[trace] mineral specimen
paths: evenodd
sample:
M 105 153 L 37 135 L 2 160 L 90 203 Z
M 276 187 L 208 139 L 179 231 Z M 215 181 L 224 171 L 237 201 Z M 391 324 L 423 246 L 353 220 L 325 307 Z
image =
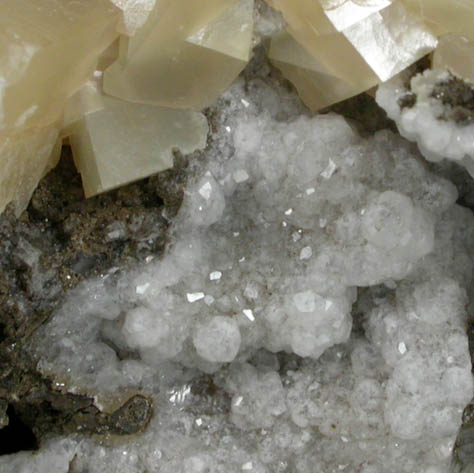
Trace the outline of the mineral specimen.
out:
M 249 59 L 254 34 L 255 0 L 106 0 L 77 2 L 73 0 L 4 0 L 0 8 L 0 57 L 4 58 L 0 73 L 0 140 L 11 143 L 22 133 L 31 134 L 30 128 L 45 128 L 53 124 L 62 129 L 61 138 L 71 134 L 71 126 L 84 115 L 102 107 L 84 86 L 96 70 L 104 71 L 104 91 L 117 99 L 172 108 L 200 110 L 212 104 L 240 73 Z M 437 34 L 449 31 L 471 35 L 467 18 L 471 8 L 457 0 L 449 12 L 441 2 L 426 2 L 377 0 L 365 1 L 302 0 L 296 2 L 285 0 L 267 1 L 282 12 L 287 22 L 290 36 L 283 34 L 273 37 L 269 54 L 274 63 L 295 86 L 308 106 L 316 110 L 364 91 L 392 77 L 435 47 L 436 39 L 424 24 L 425 19 Z M 79 160 L 87 196 L 127 183 L 125 171 L 120 179 L 112 178 L 110 183 L 101 185 L 88 169 L 102 168 L 104 163 L 85 162 L 95 156 L 91 153 Z M 445 42 L 437 57 L 454 68 L 453 42 Z M 25 173 L 23 196 L 31 195 L 40 173 L 30 176 Z M 257 35 L 273 35 L 282 26 L 278 20 L 273 27 L 269 21 Z M 135 179 L 164 168 L 164 162 L 157 167 L 131 173 L 130 178 Z M 5 192 L 5 200 L 0 200 L 1 210 L 15 197 Z M 459 71 L 464 75 L 470 74 L 465 63 Z M 470 45 L 466 43 L 461 54 L 466 57 Z M 187 142 L 174 143 L 186 150 Z M 15 204 L 19 213 L 25 204 Z M 6 174 L 3 179 L 7 183 L 12 177 Z
M 253 28 L 253 0 L 209 0 L 205 2 L 184 0 L 164 0 L 157 3 L 146 24 L 131 38 L 121 38 L 120 58 L 106 70 L 104 76 L 104 91 L 113 96 L 130 101 L 156 104 L 169 107 L 200 110 L 209 105 L 228 87 L 244 67 L 249 58 Z
M 134 266 L 111 267 L 67 293 L 44 324 L 24 342 L 25 351 L 62 394 L 74 393 L 96 403 L 81 414 L 95 429 L 80 423 L 72 436 L 51 431 L 38 452 L 0 456 L 1 473 L 235 473 L 242 472 L 269 473 L 448 473 L 463 410 L 474 394 L 467 332 L 473 296 L 474 219 L 470 211 L 456 204 L 459 195 L 453 184 L 431 172 L 409 142 L 387 130 L 362 138 L 353 124 L 334 114 L 312 115 L 264 62 L 257 61 L 217 100 L 249 59 L 255 17 L 259 36 L 273 36 L 269 54 L 313 110 L 345 98 L 395 74 L 435 46 L 436 40 L 422 21 L 435 25 L 444 8 L 440 2 L 372 0 L 272 0 L 288 21 L 288 34 L 276 12 L 255 14 L 253 0 L 112 0 L 116 4 L 50 0 L 15 3 L 3 0 L 0 25 L 11 25 L 0 32 L 0 51 L 5 52 L 4 107 L 0 153 L 5 172 L 0 183 L 0 204 L 14 201 L 21 210 L 39 179 L 58 159 L 62 137 L 68 137 L 88 197 L 171 166 L 175 149 L 185 153 L 206 147 L 206 152 L 185 160 L 179 179 L 186 182 L 181 206 L 175 218 L 149 210 L 151 234 L 169 223 L 168 244 L 161 258 L 149 256 Z M 405 72 L 380 88 L 377 97 L 406 137 L 417 140 L 428 159 L 450 158 L 463 163 L 474 175 L 471 71 L 461 59 L 470 55 L 469 38 L 443 37 L 433 59 L 438 68 L 410 78 Z M 21 237 L 12 255 L 34 274 L 34 292 L 43 293 L 54 276 L 41 275 L 40 252 Z M 103 225 L 105 238 L 118 246 L 140 219 L 132 203 L 126 219 L 103 223 L 105 213 L 94 216 L 94 225 Z M 10 99 L 17 82 L 32 88 L 19 100 Z M 36 25 L 41 14 L 52 38 Z M 209 140 L 207 118 L 196 110 L 209 105 Z M 90 438 L 89 432 L 108 433 L 104 439 Z M 104 70 L 106 91 L 117 96 L 103 95 L 101 77 Z M 114 439 L 117 433 L 134 434 L 129 439 Z M 37 96 L 39 109 L 25 107 Z M 15 27 L 21 32 L 16 50 Z M 0 423 L 6 423 L 3 401 Z M 26 16 L 16 14 L 19 4 Z
M 36 456 L 0 457 L 0 464 L 7 473 L 22 465 L 73 463 L 72 470 L 96 473 L 187 472 L 293 472 L 338 471 L 376 473 L 447 472 L 463 409 L 473 395 L 473 381 L 465 326 L 472 274 L 474 220 L 469 210 L 456 206 L 457 192 L 451 183 L 428 172 L 407 142 L 386 130 L 364 140 L 341 118 L 333 115 L 305 117 L 283 89 L 273 90 L 261 82 L 246 88 L 240 80 L 225 94 L 213 122 L 216 128 L 207 159 L 193 166 L 182 207 L 173 224 L 170 246 L 162 259 L 87 282 L 70 293 L 64 304 L 32 339 L 29 347 L 44 372 L 55 376 L 71 390 L 93 394 L 106 408 L 137 390 L 152 398 L 158 408 L 146 432 L 125 443 L 105 445 L 83 437 L 50 440 Z

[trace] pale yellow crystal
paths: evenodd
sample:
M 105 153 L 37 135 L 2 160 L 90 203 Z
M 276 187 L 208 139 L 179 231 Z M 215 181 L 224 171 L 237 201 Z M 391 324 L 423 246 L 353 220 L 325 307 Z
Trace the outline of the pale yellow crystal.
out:
M 33 192 L 44 175 L 57 164 L 61 147 L 59 138 L 59 127 L 54 124 L 44 128 L 33 128 L 16 133 L 0 135 L 0 158 L 1 162 L 0 183 L 0 214 L 4 210 L 7 204 L 12 203 L 17 217 L 26 207 Z
M 311 110 L 315 111 L 363 92 L 370 83 L 358 88 L 345 81 L 334 76 L 286 32 L 272 39 L 269 56 L 273 64 L 280 69 L 285 77 L 293 83 L 303 101 Z M 374 84 L 378 81 L 374 78 Z
M 244 67 L 249 57 L 250 52 L 253 24 L 253 0 L 207 0 L 203 2 L 199 0 L 160 0 L 144 26 L 134 37 L 121 39 L 120 59 L 104 72 L 104 89 L 106 93 L 122 99 L 135 102 L 148 103 L 177 108 L 188 108 L 199 110 L 211 104 L 231 83 Z
M 71 133 L 74 126 L 86 115 L 102 110 L 104 107 L 103 96 L 100 90 L 100 86 L 96 80 L 90 80 L 72 96 L 67 101 L 64 111 L 62 125 L 62 136 L 69 136 Z
M 433 66 L 436 68 L 447 69 L 457 76 L 474 84 L 474 41 L 458 35 L 446 35 L 441 37 L 437 48 L 433 56 Z
M 470 0 L 403 0 L 406 6 L 432 29 L 438 35 L 453 33 L 467 37 L 474 41 L 474 1 Z
M 422 23 L 407 11 L 399 0 L 392 3 L 385 1 L 358 2 L 327 0 L 304 0 L 296 2 L 288 0 L 272 0 L 273 4 L 282 11 L 288 23 L 288 31 L 329 73 L 350 84 L 357 90 L 363 90 L 372 86 L 378 81 L 385 81 L 399 72 L 436 47 L 436 39 Z
M 1 0 L 0 5 L 0 130 L 49 124 L 56 120 L 60 114 L 67 98 L 79 89 L 94 71 L 99 54 L 118 36 L 115 30 L 119 17 L 119 11 L 107 0 L 12 0 Z
M 274 8 L 281 11 L 288 25 L 288 29 L 293 36 L 304 45 L 313 35 L 333 34 L 336 30 L 331 22 L 324 13 L 322 6 L 318 0 L 266 0 Z
M 407 10 L 399 0 L 387 7 L 344 30 L 343 34 L 382 81 L 386 81 L 434 49 L 437 44 L 437 40 L 430 30 Z
M 112 189 L 169 168 L 173 165 L 173 150 L 178 149 L 183 153 L 188 153 L 205 147 L 208 128 L 206 119 L 201 113 L 181 110 L 177 110 L 151 105 L 130 103 L 104 96 L 104 109 L 87 115 L 77 124 L 69 138 L 76 166 L 82 176 L 84 190 L 87 197 Z

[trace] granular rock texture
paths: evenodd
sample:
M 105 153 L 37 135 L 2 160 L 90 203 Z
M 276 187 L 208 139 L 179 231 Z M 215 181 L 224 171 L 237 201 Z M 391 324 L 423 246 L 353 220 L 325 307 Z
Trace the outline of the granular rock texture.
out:
M 471 212 L 455 204 L 458 194 L 452 183 L 429 172 L 411 145 L 387 130 L 362 139 L 348 122 L 336 115 L 307 117 L 292 93 L 257 80 L 244 84 L 238 81 L 223 97 L 212 117 L 213 134 L 205 159 L 192 161 L 182 206 L 173 221 L 169 245 L 161 259 L 150 259 L 131 269 L 112 270 L 79 285 L 31 340 L 28 351 L 38 360 L 40 369 L 72 392 L 91 395 L 107 411 L 113 411 L 134 393 L 140 392 L 154 402 L 155 412 L 146 431 L 126 441 L 110 439 L 100 444 L 84 437 L 52 438 L 36 456 L 1 457 L 0 464 L 10 472 L 18 465 L 62 465 L 57 471 L 90 472 L 287 472 L 312 473 L 316 471 L 437 473 L 448 471 L 463 410 L 474 395 L 466 327 L 471 288 L 474 224 Z

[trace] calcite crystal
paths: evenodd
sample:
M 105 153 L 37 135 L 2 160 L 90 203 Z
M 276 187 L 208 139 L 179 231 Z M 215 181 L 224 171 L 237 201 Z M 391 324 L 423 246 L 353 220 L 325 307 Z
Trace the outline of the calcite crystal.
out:
M 3 0 L 0 4 L 0 56 L 1 60 L 0 73 L 0 132 L 15 131 L 20 127 L 45 126 L 59 119 L 67 99 L 89 79 L 96 68 L 98 57 L 116 37 L 116 26 L 119 19 L 119 11 L 107 0 L 86 0 L 79 2 L 75 0 Z
M 117 37 L 116 26 L 119 19 L 119 11 L 107 0 L 86 0 L 79 2 L 72 0 L 5 0 L 0 3 L 0 163 L 1 167 L 0 212 L 12 201 L 17 215 L 24 210 L 32 193 L 43 175 L 56 164 L 61 146 L 60 134 L 64 109 L 70 97 L 76 93 L 93 74 L 100 55 Z
M 226 89 L 242 70 L 249 58 L 253 27 L 253 0 L 210 0 L 205 2 L 184 0 L 162 0 L 157 2 L 145 25 L 131 38 L 122 38 L 119 59 L 106 70 L 104 76 L 104 89 L 106 93 L 119 98 L 135 102 L 150 103 L 170 107 L 200 110 L 209 105 Z
M 164 107 L 199 111 L 212 104 L 240 73 L 249 59 L 254 33 L 254 18 L 260 18 L 252 0 L 85 0 L 3 0 L 0 6 L 0 122 L 0 139 L 11 144 L 24 132 L 27 141 L 30 135 L 55 123 L 61 130 L 61 137 L 68 137 L 74 124 L 86 114 L 99 111 L 103 106 L 86 84 L 97 70 L 104 72 L 104 92 L 120 100 Z M 267 0 L 268 4 L 281 11 L 287 23 L 288 34 L 275 35 L 271 42 L 270 58 L 295 85 L 305 103 L 314 111 L 361 92 L 389 79 L 435 47 L 435 34 L 454 33 L 473 40 L 471 23 L 472 5 L 461 0 L 448 3 L 440 0 Z M 469 43 L 445 39 L 434 60 L 466 79 L 472 78 L 469 62 L 463 59 L 471 56 Z M 83 170 L 103 167 L 93 162 L 86 165 L 83 157 L 81 164 L 87 195 L 110 188 L 111 183 L 103 186 L 86 182 L 91 174 Z M 278 19 L 275 25 L 266 24 L 256 37 L 272 36 L 282 25 Z M 142 175 L 142 171 L 130 174 L 132 179 Z M 126 182 L 124 177 L 116 181 L 116 186 Z M 24 189 L 24 195 L 31 195 L 31 189 Z M 8 201 L 0 201 L 0 208 L 4 208 Z M 32 189 L 37 184 L 28 179 Z
M 296 54 L 293 60 L 285 60 L 287 44 L 278 38 L 273 41 L 270 57 L 295 84 L 298 90 L 306 90 L 302 97 L 311 108 L 317 109 L 356 94 L 392 77 L 433 49 L 436 45 L 436 39 L 424 25 L 406 10 L 401 1 L 389 2 L 385 0 L 367 3 L 318 1 L 293 2 L 282 0 L 273 0 L 273 5 L 281 10 L 288 23 L 288 31 L 306 50 L 312 58 L 304 59 L 302 54 Z M 335 77 L 332 87 L 330 77 Z M 303 71 L 295 71 L 298 66 Z
M 76 166 L 82 177 L 86 198 L 169 168 L 173 166 L 173 150 L 178 149 L 185 154 L 205 147 L 207 134 L 207 120 L 203 115 L 197 112 L 177 110 L 151 105 L 128 103 L 111 97 L 103 96 L 103 108 L 84 116 L 80 121 L 73 124 L 69 138 Z
M 335 76 L 288 33 L 282 33 L 272 39 L 269 53 L 269 57 L 272 62 L 295 87 L 304 103 L 312 110 L 316 111 L 329 105 L 351 97 L 366 90 L 369 83 L 357 87 L 345 80 Z M 374 79 L 373 85 L 377 84 Z

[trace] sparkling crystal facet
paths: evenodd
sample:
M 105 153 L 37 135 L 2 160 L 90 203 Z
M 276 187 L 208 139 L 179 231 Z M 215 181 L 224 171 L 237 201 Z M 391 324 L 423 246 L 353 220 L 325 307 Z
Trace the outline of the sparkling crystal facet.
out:
M 346 17 L 333 15 L 338 9 L 329 9 L 329 2 L 325 0 L 326 11 L 318 1 L 288 2 L 281 0 L 274 0 L 274 4 L 281 9 L 288 23 L 288 31 L 317 61 L 323 73 L 332 75 L 351 85 L 357 91 L 368 89 L 378 82 L 389 79 L 436 47 L 436 39 L 422 23 L 409 13 L 400 1 L 392 3 L 380 1 L 375 3 L 369 2 L 365 7 L 360 5 L 355 8 L 354 15 L 348 13 Z M 357 12 L 365 8 L 367 14 L 357 16 Z M 334 24 L 329 20 L 328 11 L 332 15 Z M 336 30 L 344 24 L 344 29 Z M 344 23 L 342 18 L 349 18 Z M 359 17 L 358 21 L 350 20 Z

